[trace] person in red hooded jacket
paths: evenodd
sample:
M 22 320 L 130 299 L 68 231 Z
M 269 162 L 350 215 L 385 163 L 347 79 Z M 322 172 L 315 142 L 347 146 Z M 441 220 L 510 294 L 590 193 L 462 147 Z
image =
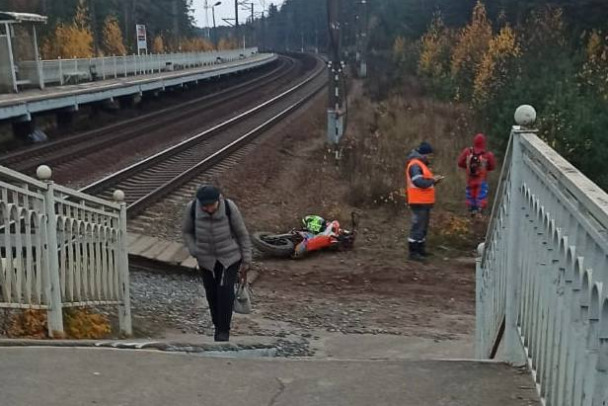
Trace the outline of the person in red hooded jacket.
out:
M 459 167 L 466 170 L 467 177 L 466 196 L 466 203 L 469 210 L 472 214 L 481 213 L 487 206 L 489 191 L 487 180 L 488 173 L 496 168 L 496 162 L 494 154 L 486 149 L 486 138 L 484 134 L 477 134 L 474 138 L 472 147 L 468 147 L 463 150 L 459 157 L 458 162 Z

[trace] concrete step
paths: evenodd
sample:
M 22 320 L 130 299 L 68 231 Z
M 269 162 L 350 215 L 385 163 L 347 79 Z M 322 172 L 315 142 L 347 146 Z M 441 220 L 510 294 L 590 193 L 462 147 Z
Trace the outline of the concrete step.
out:
M 193 355 L 145 351 L 74 348 L 0 348 L 0 392 L 7 405 L 29 405 L 40 404 L 70 406 L 93 404 L 98 406 L 123 405 L 138 406 L 193 405 L 214 405 L 333 406 L 526 406 L 539 404 L 531 377 L 527 372 L 503 364 L 471 361 L 332 361 L 312 360 L 212 358 Z M 24 386 L 24 381 L 36 384 Z

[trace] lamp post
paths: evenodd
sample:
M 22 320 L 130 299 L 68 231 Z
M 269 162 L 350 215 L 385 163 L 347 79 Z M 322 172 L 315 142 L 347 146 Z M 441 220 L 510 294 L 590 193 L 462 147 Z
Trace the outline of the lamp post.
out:
M 213 26 L 214 38 L 214 45 L 216 50 L 217 50 L 218 44 L 217 37 L 216 22 L 215 17 L 215 13 L 214 11 L 215 7 L 221 5 L 221 1 L 218 1 L 211 7 L 212 11 Z

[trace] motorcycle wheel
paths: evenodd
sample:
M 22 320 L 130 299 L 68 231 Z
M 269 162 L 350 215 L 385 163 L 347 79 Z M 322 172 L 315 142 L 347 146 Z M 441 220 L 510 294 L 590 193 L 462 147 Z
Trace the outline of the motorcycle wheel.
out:
M 276 238 L 272 233 L 264 232 L 256 232 L 251 237 L 253 245 L 261 252 L 268 255 L 276 257 L 291 257 L 295 247 L 293 242 L 287 238 Z

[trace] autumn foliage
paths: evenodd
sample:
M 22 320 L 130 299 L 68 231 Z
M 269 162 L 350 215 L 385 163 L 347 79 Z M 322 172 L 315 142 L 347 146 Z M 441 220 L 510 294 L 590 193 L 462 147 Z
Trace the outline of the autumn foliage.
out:
M 152 48 L 154 53 L 158 54 L 165 53 L 166 49 L 165 48 L 165 43 L 164 39 L 162 35 L 158 35 L 154 37 L 153 46 Z
M 428 30 L 421 39 L 421 51 L 418 68 L 419 73 L 428 77 L 435 78 L 440 78 L 448 74 L 450 69 L 451 49 L 453 42 L 454 33 L 445 26 L 441 14 L 437 13 L 433 19 Z
M 476 2 L 469 24 L 459 30 L 446 27 L 440 14 L 436 14 L 427 31 L 420 40 L 421 50 L 418 66 L 418 73 L 429 79 L 436 86 L 445 86 L 453 99 L 468 101 L 481 105 L 491 100 L 517 71 L 514 61 L 521 57 L 522 53 L 519 35 L 515 29 L 507 24 L 494 33 L 483 2 Z
M 608 101 L 608 37 L 601 30 L 593 30 L 589 35 L 586 48 L 585 59 L 582 70 L 580 74 L 580 78 L 587 87 L 595 89 L 603 99 Z
M 471 12 L 471 18 L 461 27 L 447 26 L 440 14 L 436 14 L 419 40 L 419 53 L 407 53 L 401 37 L 396 36 L 393 48 L 393 61 L 417 58 L 417 73 L 425 85 L 436 97 L 464 103 L 475 113 L 484 127 L 477 129 L 490 135 L 494 149 L 506 146 L 514 109 L 520 104 L 533 104 L 538 112 L 538 135 L 603 188 L 608 189 L 608 164 L 605 159 L 608 149 L 605 133 L 608 121 L 608 35 L 599 28 L 576 32 L 568 23 L 568 17 L 561 8 L 551 5 L 534 8 L 516 20 L 509 20 L 503 13 L 496 13 L 495 22 L 489 18 L 484 3 L 478 1 Z M 414 72 L 406 72 L 406 78 Z
M 222 38 L 218 43 L 218 50 L 226 50 L 237 49 L 238 45 L 237 41 L 233 38 Z
M 468 82 L 475 72 L 487 52 L 492 36 L 492 27 L 487 17 L 485 6 L 479 1 L 474 8 L 471 22 L 461 30 L 457 38 L 456 44 L 451 59 L 451 69 L 452 75 L 460 81 Z
M 42 57 L 46 59 L 67 58 L 90 58 L 95 56 L 94 36 L 91 22 L 90 11 L 85 0 L 79 0 L 74 16 L 70 21 L 58 21 L 47 36 L 42 42 Z M 213 50 L 213 45 L 207 40 L 201 37 L 184 36 L 167 41 L 164 31 L 151 35 L 152 40 L 150 52 L 154 53 L 177 52 L 204 52 Z M 113 13 L 106 17 L 99 34 L 100 56 L 125 55 L 129 53 L 119 19 Z M 220 49 L 235 49 L 237 44 L 233 41 L 225 40 L 220 42 Z
M 124 44 L 123 35 L 119 23 L 118 19 L 114 16 L 108 16 L 105 21 L 103 31 L 103 49 L 106 55 L 125 55 L 127 52 L 126 48 Z
M 196 37 L 194 38 L 182 39 L 180 44 L 182 52 L 204 52 L 213 50 L 213 45 L 208 41 L 200 37 Z
M 507 83 L 508 79 L 512 77 L 515 69 L 511 61 L 520 57 L 521 51 L 515 31 L 508 25 L 501 29 L 499 33 L 490 40 L 488 48 L 476 68 L 473 90 L 473 100 L 479 104 L 487 102 L 496 94 L 497 90 L 508 84 Z
M 43 58 L 52 59 L 59 57 L 64 58 L 88 58 L 93 56 L 93 35 L 89 25 L 88 14 L 88 10 L 83 0 L 79 1 L 74 19 L 69 23 L 59 23 L 55 28 L 51 35 L 47 38 L 43 45 L 42 50 Z

